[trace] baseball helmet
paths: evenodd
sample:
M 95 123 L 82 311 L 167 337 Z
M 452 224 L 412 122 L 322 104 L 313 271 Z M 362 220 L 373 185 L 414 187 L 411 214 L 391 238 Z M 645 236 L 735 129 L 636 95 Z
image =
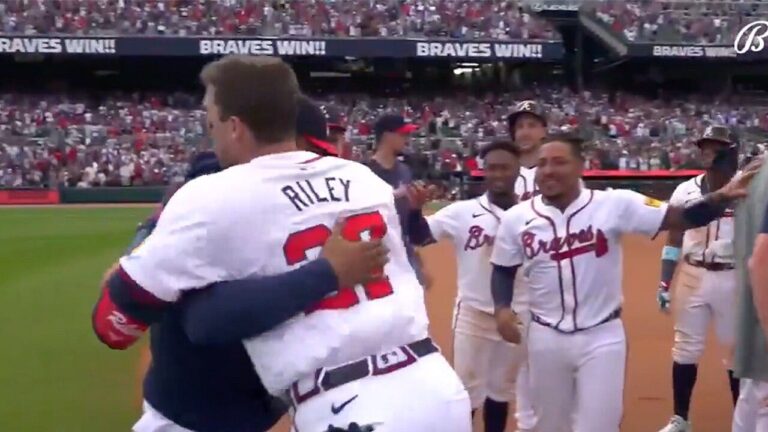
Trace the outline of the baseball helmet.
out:
M 532 100 L 526 100 L 518 103 L 511 114 L 509 114 L 507 118 L 509 130 L 511 135 L 514 135 L 515 125 L 518 118 L 522 115 L 526 114 L 531 115 L 537 118 L 547 127 L 547 121 L 545 112 L 542 106 L 538 103 Z
M 721 144 L 713 160 L 713 167 L 730 171 L 738 170 L 739 148 L 738 138 L 735 133 L 726 126 L 716 125 L 710 125 L 705 130 L 701 137 L 695 143 L 697 147 L 701 148 L 702 144 L 708 141 Z

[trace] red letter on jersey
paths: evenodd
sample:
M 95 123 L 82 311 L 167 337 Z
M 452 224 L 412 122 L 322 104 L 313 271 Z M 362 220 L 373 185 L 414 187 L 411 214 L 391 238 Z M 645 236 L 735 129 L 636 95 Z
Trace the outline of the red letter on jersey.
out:
M 284 253 L 287 265 L 294 265 L 307 260 L 307 251 L 322 246 L 331 235 L 331 229 L 324 225 L 316 225 L 307 229 L 290 234 L 284 245 Z M 363 233 L 368 232 L 371 239 L 383 239 L 387 232 L 387 226 L 380 212 L 371 212 L 350 216 L 346 221 L 341 233 L 344 238 L 350 241 L 362 241 Z M 326 309 L 347 309 L 359 303 L 358 297 L 353 287 L 342 287 L 335 295 L 325 298 L 306 313 Z M 385 297 L 393 293 L 392 287 L 387 277 L 383 277 L 364 285 L 365 294 L 367 299 L 372 300 Z

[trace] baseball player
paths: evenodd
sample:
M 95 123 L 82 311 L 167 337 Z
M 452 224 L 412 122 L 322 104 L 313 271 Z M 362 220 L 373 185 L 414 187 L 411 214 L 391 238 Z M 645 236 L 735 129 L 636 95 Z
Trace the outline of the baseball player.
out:
M 160 303 L 148 293 L 140 291 L 125 282 L 119 273 L 111 273 L 105 283 L 105 289 L 94 316 L 94 327 L 99 337 L 111 348 L 125 349 L 137 339 L 147 325 L 151 324 L 152 338 L 150 345 L 153 361 L 145 379 L 144 394 L 144 415 L 134 427 L 135 432 L 214 432 L 266 431 L 286 412 L 285 404 L 269 396 L 253 369 L 239 338 L 216 337 L 216 346 L 195 346 L 185 332 L 198 337 L 194 305 L 199 299 L 192 295 L 182 298 L 176 307 Z M 326 295 L 338 289 L 338 281 L 351 276 L 350 269 L 359 275 L 351 283 L 368 281 L 370 271 L 383 264 L 383 254 L 378 258 L 371 255 L 373 243 L 350 243 L 335 235 L 324 245 L 323 258 L 290 272 L 267 278 L 217 283 L 204 290 L 207 296 L 214 298 L 221 291 L 253 301 L 246 315 L 253 335 L 267 330 L 295 315 L 301 313 Z M 323 148 L 324 129 L 312 126 L 324 122 L 323 113 L 306 98 L 300 98 L 297 128 L 297 141 L 321 154 L 326 154 Z M 191 164 L 187 181 L 221 170 L 214 153 L 204 152 L 197 155 Z M 152 233 L 162 213 L 162 205 L 139 229 L 129 250 L 136 248 Z M 232 314 L 234 320 L 245 318 Z M 168 199 L 176 189 L 171 188 Z
M 669 423 L 659 432 L 688 432 L 691 428 L 688 417 L 691 398 L 697 375 L 697 364 L 703 352 L 710 321 L 714 320 L 717 337 L 724 346 L 730 349 L 733 345 L 736 292 L 736 276 L 734 268 L 733 240 L 734 228 L 732 209 L 728 209 L 721 217 L 705 226 L 685 231 L 670 230 L 662 254 L 662 269 L 657 298 L 662 312 L 670 309 L 670 284 L 679 260 L 683 260 L 676 282 L 675 291 L 675 336 L 672 351 L 673 364 L 672 371 L 674 414 Z M 708 126 L 696 144 L 700 148 L 705 172 L 678 185 L 670 199 L 671 205 L 683 205 L 723 186 L 735 175 L 738 167 L 738 146 L 728 128 L 724 126 Z M 728 374 L 734 405 L 738 398 L 739 383 L 729 368 Z
M 471 430 L 469 399 L 456 374 L 428 336 L 428 325 L 423 292 L 404 250 L 392 188 L 362 165 L 338 158 L 330 158 L 296 150 L 294 126 L 298 88 L 293 70 L 278 58 L 234 56 L 211 63 L 201 72 L 206 91 L 205 103 L 218 160 L 229 169 L 188 182 L 170 200 L 153 234 L 138 248 L 120 261 L 121 270 L 133 283 L 165 303 L 216 281 L 237 279 L 252 275 L 266 277 L 291 270 L 315 258 L 328 237 L 339 231 L 346 240 L 381 239 L 390 252 L 390 263 L 378 270 L 366 284 L 341 288 L 290 320 L 257 337 L 244 341 L 246 352 L 269 393 L 289 397 L 296 431 L 322 431 L 330 425 L 372 425 L 376 431 L 431 430 L 466 432 Z M 228 321 L 228 315 L 211 318 Z
M 415 125 L 407 122 L 403 116 L 398 114 L 383 114 L 374 125 L 374 131 L 376 150 L 369 163 L 369 168 L 394 189 L 395 193 L 395 202 L 403 231 L 402 235 L 410 261 L 423 285 L 427 286 L 428 275 L 423 275 L 421 261 L 414 247 L 426 246 L 435 242 L 431 235 L 427 224 L 421 211 L 421 202 L 414 202 L 414 194 L 424 196 L 425 192 L 422 187 L 412 181 L 414 177 L 409 167 L 397 158 L 406 150 L 410 134 L 419 128 Z
M 519 177 L 515 185 L 515 191 L 520 200 L 527 200 L 538 194 L 535 178 L 535 173 L 538 162 L 538 150 L 547 132 L 547 120 L 543 107 L 535 101 L 526 100 L 517 104 L 512 112 L 507 118 L 510 135 L 520 150 L 521 155 L 520 159 L 521 167 Z
M 669 205 L 628 190 L 595 191 L 582 187 L 580 180 L 584 166 L 580 140 L 569 135 L 556 135 L 545 140 L 541 150 L 536 179 L 542 195 L 513 207 L 504 214 L 495 241 L 491 261 L 494 265 L 491 281 L 497 327 L 504 339 L 517 344 L 521 339 L 519 320 L 509 305 L 514 296 L 515 278 L 522 265 L 527 276 L 531 322 L 527 332 L 527 343 L 533 401 L 537 416 L 537 430 L 543 432 L 570 430 L 577 432 L 618 432 L 622 414 L 622 401 L 626 355 L 626 340 L 621 317 L 621 236 L 625 233 L 639 233 L 651 236 L 662 230 L 691 228 L 705 225 L 721 216 L 733 199 L 744 196 L 745 188 L 756 171 L 748 171 L 720 189 L 684 206 Z
M 538 188 L 535 181 L 535 176 L 539 150 L 542 141 L 546 135 L 547 129 L 547 121 L 545 112 L 541 105 L 530 99 L 516 104 L 514 111 L 507 117 L 510 133 L 515 143 L 520 150 L 520 172 L 515 184 L 515 193 L 520 201 L 528 200 L 539 194 Z M 530 397 L 531 392 L 527 358 L 525 351 L 524 356 L 516 381 L 516 418 L 519 431 L 524 432 L 533 430 L 536 422 L 535 412 Z M 522 322 L 525 327 L 528 323 L 527 304 L 528 299 L 527 290 L 522 273 L 518 278 L 514 309 L 523 318 Z
M 486 432 L 503 432 L 507 421 L 508 403 L 514 393 L 516 376 L 524 354 L 521 347 L 504 341 L 496 330 L 493 315 L 493 306 L 489 286 L 491 268 L 489 257 L 502 213 L 515 204 L 514 184 L 519 171 L 518 150 L 511 142 L 497 141 L 482 148 L 480 155 L 485 163 L 484 179 L 487 192 L 480 197 L 453 203 L 427 218 L 432 235 L 437 239 L 448 239 L 453 243 L 458 265 L 458 294 L 454 311 L 454 367 L 469 393 L 473 413 L 482 406 Z

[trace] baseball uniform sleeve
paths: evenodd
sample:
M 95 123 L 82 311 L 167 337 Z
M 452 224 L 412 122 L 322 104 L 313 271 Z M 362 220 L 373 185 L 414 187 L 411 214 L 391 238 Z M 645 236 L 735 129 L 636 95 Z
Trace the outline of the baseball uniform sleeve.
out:
M 203 287 L 209 284 L 226 278 L 222 256 L 227 256 L 217 242 L 217 232 L 221 222 L 216 207 L 215 194 L 211 195 L 206 189 L 207 177 L 202 177 L 186 184 L 171 198 L 160 217 L 153 233 L 140 245 L 129 254 L 120 259 L 120 266 L 132 282 L 163 301 L 176 301 L 182 291 Z
M 614 204 L 619 216 L 617 219 L 617 229 L 623 233 L 632 233 L 643 234 L 649 236 L 655 236 L 658 232 L 667 210 L 668 204 L 636 192 L 630 190 L 618 189 L 605 192 L 611 194 L 610 198 Z
M 676 187 L 671 196 L 669 200 L 669 204 L 675 206 L 681 206 L 685 204 L 686 186 L 687 182 L 683 182 Z
M 520 240 L 518 233 L 520 224 L 520 216 L 519 207 L 515 207 L 505 212 L 501 218 L 501 222 L 494 241 L 494 245 L 490 261 L 495 265 L 507 267 L 517 266 L 523 263 L 523 255 Z
M 432 235 L 437 239 L 455 238 L 458 227 L 457 215 L 459 217 L 458 210 L 461 203 L 454 203 L 443 208 L 434 214 L 426 218 Z

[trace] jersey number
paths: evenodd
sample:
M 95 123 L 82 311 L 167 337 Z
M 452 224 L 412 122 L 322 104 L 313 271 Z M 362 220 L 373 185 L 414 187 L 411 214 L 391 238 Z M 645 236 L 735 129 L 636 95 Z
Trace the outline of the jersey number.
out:
M 287 265 L 295 265 L 308 260 L 307 252 L 312 249 L 322 247 L 333 232 L 328 226 L 320 224 L 289 235 L 283 247 L 285 257 Z M 368 233 L 371 239 L 383 239 L 387 232 L 387 226 L 381 214 L 377 211 L 373 212 L 354 215 L 347 218 L 341 232 L 343 238 L 350 241 L 361 241 L 363 233 Z M 310 313 L 319 310 L 334 310 L 351 308 L 360 302 L 354 287 L 342 287 L 333 295 L 325 298 L 306 312 Z M 381 268 L 383 277 L 363 285 L 365 297 L 369 300 L 382 298 L 394 293 L 389 280 L 383 273 Z

